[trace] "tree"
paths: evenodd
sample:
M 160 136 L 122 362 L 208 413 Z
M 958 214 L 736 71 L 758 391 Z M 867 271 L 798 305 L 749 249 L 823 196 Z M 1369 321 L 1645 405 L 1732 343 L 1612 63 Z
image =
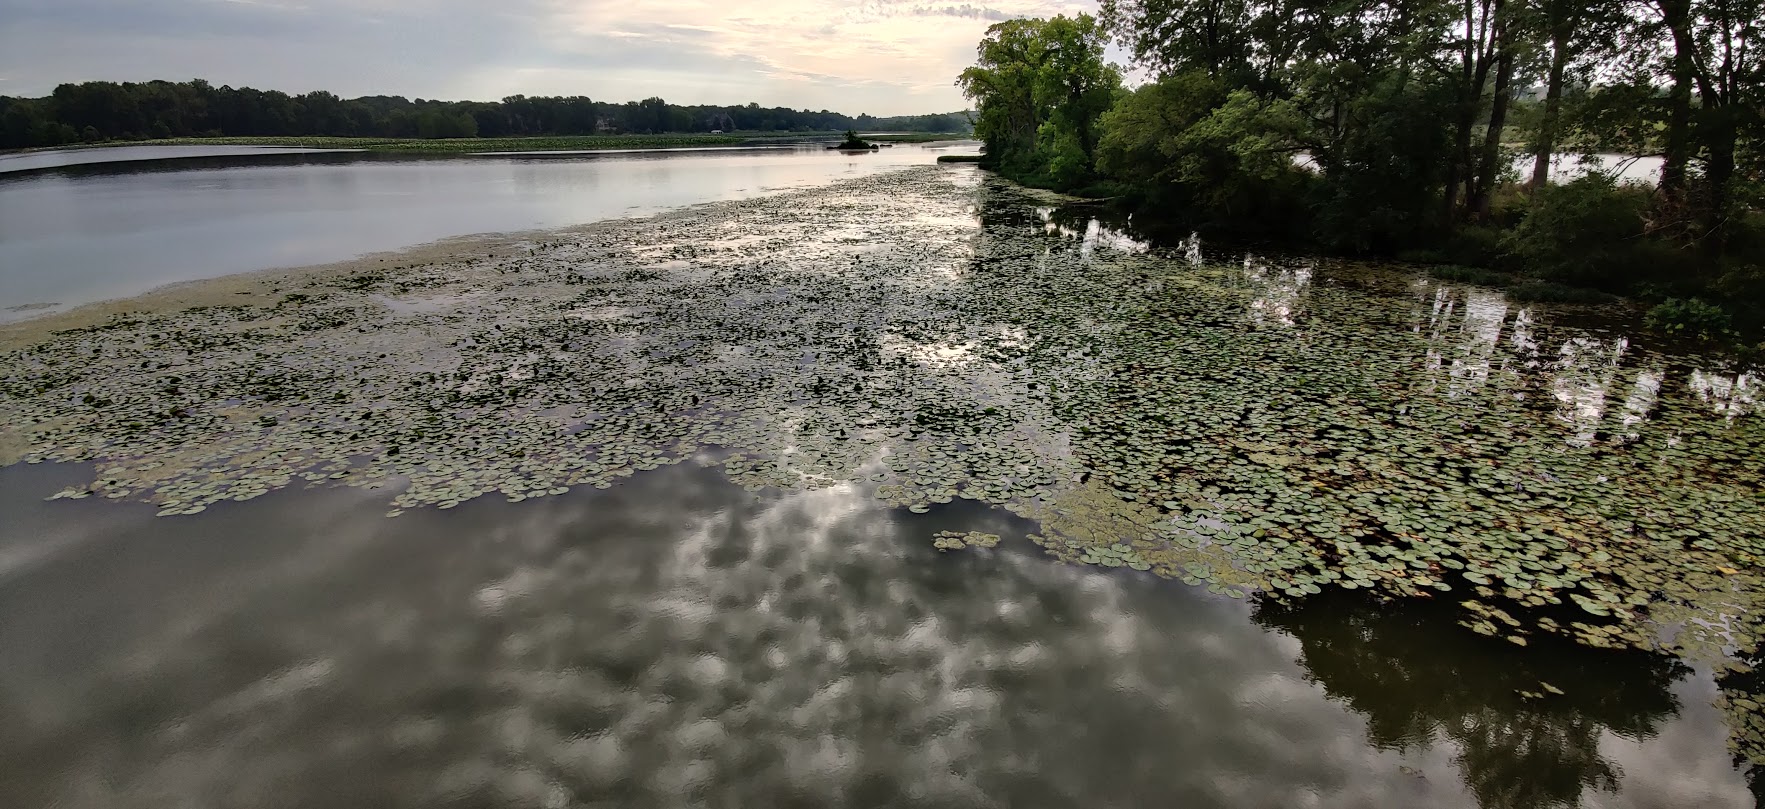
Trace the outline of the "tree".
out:
M 1224 83 L 1199 69 L 1173 75 L 1123 96 L 1101 122 L 1105 134 L 1098 152 L 1098 168 L 1105 176 L 1142 187 L 1159 202 L 1205 213 L 1198 218 L 1246 221 L 1291 222 L 1283 208 L 1299 203 L 1308 177 L 1291 158 L 1302 149 L 1298 137 L 1307 125 L 1296 107 L 1288 100 L 1265 101 L 1245 90 L 1227 90 Z
M 1565 85 L 1572 72 L 1586 74 L 1618 47 L 1631 23 L 1624 0 L 1534 0 L 1532 23 L 1542 34 L 1545 57 L 1545 91 L 1544 105 L 1533 143 L 1534 163 L 1528 187 L 1535 191 L 1549 181 L 1551 161 L 1558 148 Z
M 1111 105 L 1122 83 L 1119 70 L 1104 60 L 1105 35 L 1094 18 L 1082 14 L 1072 18 L 1010 20 L 990 26 L 978 49 L 978 63 L 964 71 L 956 82 L 976 105 L 975 135 L 987 143 L 988 160 L 1021 177 L 1039 179 L 1064 187 L 1078 186 L 1094 175 L 1094 155 L 1099 138 L 1097 120 Z
M 1266 94 L 1275 90 L 1283 73 L 1298 54 L 1304 39 L 1302 32 L 1315 9 L 1308 9 L 1306 0 L 1102 0 L 1101 15 L 1106 27 L 1141 65 L 1162 76 L 1190 70 L 1201 70 L 1210 78 L 1234 88 L 1247 87 Z
M 676 132 L 745 129 L 835 131 L 853 127 L 859 119 L 826 110 L 761 109 L 757 104 L 733 107 L 672 105 L 657 97 L 622 105 L 599 104 L 586 97 L 530 97 L 514 94 L 495 102 L 449 102 L 378 95 L 345 100 L 330 92 L 315 91 L 294 96 L 249 88 L 215 87 L 200 79 L 187 82 L 150 81 L 143 83 L 92 82 L 61 85 L 46 99 L 0 98 L 0 148 L 46 147 L 79 140 L 120 140 L 169 136 L 304 136 L 427 137 L 589 135 L 609 128 L 629 132 Z M 961 112 L 941 115 L 868 118 L 867 128 L 954 132 L 968 128 Z

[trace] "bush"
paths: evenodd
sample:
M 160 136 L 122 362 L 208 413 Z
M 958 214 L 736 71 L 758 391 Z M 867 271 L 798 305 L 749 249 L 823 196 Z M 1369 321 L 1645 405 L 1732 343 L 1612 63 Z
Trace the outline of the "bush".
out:
M 1486 226 L 1466 225 L 1453 232 L 1437 249 L 1449 263 L 1487 267 L 1500 265 L 1503 254 L 1502 245 L 1503 232 L 1496 228 Z
M 1732 324 L 1729 314 L 1720 307 L 1698 298 L 1670 298 L 1649 310 L 1645 317 L 1645 325 L 1652 330 L 1668 334 L 1708 339 L 1731 334 Z
M 1644 216 L 1650 203 L 1646 190 L 1617 186 L 1611 176 L 1591 173 L 1564 185 L 1551 185 L 1537 190 L 1531 208 L 1518 227 L 1501 240 L 1506 257 L 1525 274 L 1571 284 L 1623 290 L 1647 279 L 1653 269 L 1636 262 L 1637 249 L 1644 240 Z
M 1329 247 L 1352 252 L 1384 252 L 1435 242 L 1443 233 L 1443 189 L 1452 146 L 1447 128 L 1437 124 L 1453 115 L 1452 99 L 1434 87 L 1420 85 L 1394 73 L 1375 82 L 1342 113 L 1344 119 L 1361 123 L 1344 129 L 1343 138 L 1331 148 L 1314 153 L 1320 177 L 1310 198 L 1315 238 Z M 1432 263 L 1478 264 L 1484 262 L 1442 252 L 1425 260 Z
M 1595 290 L 1546 281 L 1530 280 L 1508 289 L 1508 294 L 1511 299 L 1522 302 L 1562 303 L 1577 304 L 1593 304 L 1606 303 L 1614 300 L 1614 296 Z
M 1765 263 L 1730 265 L 1712 286 L 1713 291 L 1720 293 L 1734 318 L 1737 330 L 1749 333 L 1765 332 Z
M 1486 269 L 1453 264 L 1444 264 L 1427 267 L 1428 274 L 1443 280 L 1487 286 L 1502 286 L 1510 282 L 1510 277 L 1505 274 Z
M 1137 189 L 1136 197 L 1148 208 L 1235 233 L 1280 238 L 1296 236 L 1305 231 L 1305 200 L 1314 177 L 1294 164 L 1291 157 L 1303 119 L 1291 101 L 1264 101 L 1245 91 L 1232 91 L 1201 72 L 1177 73 L 1123 95 L 1102 119 L 1097 166 L 1106 179 Z

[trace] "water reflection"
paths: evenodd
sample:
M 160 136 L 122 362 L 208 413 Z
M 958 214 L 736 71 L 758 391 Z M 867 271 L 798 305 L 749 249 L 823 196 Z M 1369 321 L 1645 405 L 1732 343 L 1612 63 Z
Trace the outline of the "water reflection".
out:
M 1551 381 L 1553 395 L 1558 405 L 1556 417 L 1574 431 L 1568 442 L 1576 446 L 1588 446 L 1593 442 L 1606 411 L 1606 398 L 1628 346 L 1628 341 L 1622 338 L 1607 342 L 1591 337 L 1574 337 L 1565 341 L 1559 353 L 1559 359 Z
M 1434 376 L 1444 372 L 1447 379 L 1447 394 L 1455 398 L 1480 389 L 1489 381 L 1509 309 L 1505 297 L 1498 293 L 1472 291 L 1461 301 L 1445 287 L 1436 290 L 1425 328 L 1432 343 L 1449 344 L 1451 348 L 1430 348 L 1427 353 L 1427 367 Z M 1521 327 L 1517 316 L 1516 331 Z
M 1410 331 L 1424 338 L 1422 390 L 1437 391 L 1453 399 L 1482 395 L 1510 396 L 1523 400 L 1536 394 L 1548 397 L 1556 421 L 1566 427 L 1565 443 L 1583 448 L 1602 441 L 1623 443 L 1641 440 L 1643 426 L 1653 418 L 1666 389 L 1692 396 L 1706 412 L 1731 421 L 1758 411 L 1760 385 L 1756 373 L 1697 366 L 1719 361 L 1705 358 L 1671 361 L 1656 351 L 1636 348 L 1630 336 L 1594 332 L 1554 323 L 1533 308 L 1514 305 L 1499 291 L 1419 279 L 1413 284 Z
M 100 503 L 112 523 L 85 537 L 66 511 L 82 506 L 33 498 L 79 470 L 0 469 L 9 522 L 0 532 L 0 552 L 59 536 L 54 548 L 0 574 L 0 799 L 10 806 L 222 805 L 372 807 L 460 805 L 1029 806 L 1517 806 L 1572 799 L 1584 787 L 1667 797 L 1661 805 L 1739 806 L 1745 788 L 1708 732 L 1668 748 L 1648 734 L 1674 722 L 1669 684 L 1685 673 L 1662 659 L 1469 644 L 1447 618 L 1340 600 L 1295 608 L 1247 607 L 1150 580 L 1054 565 L 1011 540 L 998 551 L 938 555 L 928 539 L 937 530 L 983 530 L 1017 538 L 1028 528 L 996 512 L 958 504 L 919 518 L 886 509 L 860 488 L 752 496 L 711 470 L 685 463 L 635 477 L 614 489 L 520 504 L 479 502 L 385 521 L 372 497 L 349 489 L 281 494 L 181 521 L 152 520 L 151 509 Z M 1602 751 L 1601 729 L 1637 738 L 1672 766 L 1615 768 Z M 1569 694 L 1534 704 L 1512 693 L 1547 678 Z
M 1716 703 L 1726 715 L 1729 726 L 1729 742 L 1736 764 L 1746 769 L 1748 785 L 1757 806 L 1765 806 L 1765 655 L 1754 654 L 1747 657 L 1745 667 L 1725 673 L 1716 680 L 1722 691 Z
M 1268 259 L 1246 253 L 1242 266 L 1242 280 L 1250 288 L 1252 295 L 1245 312 L 1251 323 L 1260 326 L 1265 325 L 1294 326 L 1300 314 L 1314 272 L 1309 263 L 1300 263 L 1293 266 L 1274 266 Z
M 1100 248 L 1131 254 L 1147 253 L 1151 248 L 1151 242 L 1131 236 L 1127 228 L 1119 228 L 1104 222 L 1088 212 L 1076 209 L 1064 209 L 1047 206 L 1037 206 L 1033 210 L 1045 233 L 1079 241 L 1079 254 L 1082 260 L 1090 260 Z
M 0 470 L 0 559 L 14 559 L 0 583 L 0 799 L 12 804 L 461 805 L 941 805 L 1514 806 L 1594 798 L 1609 806 L 1739 806 L 1746 800 L 1709 702 L 1714 685 L 1665 661 L 1560 648 L 1536 633 L 1529 648 L 1479 641 L 1444 615 L 1338 597 L 1291 607 L 1249 608 L 1138 574 L 1056 566 L 1021 541 L 1029 526 L 942 490 L 913 516 L 884 508 L 863 485 L 751 497 L 727 482 L 876 480 L 848 474 L 883 448 L 922 480 L 952 480 L 926 461 L 952 458 L 986 472 L 1065 473 L 1083 436 L 988 445 L 1008 430 L 1061 428 L 1039 396 L 1003 384 L 1024 363 L 1045 363 L 1071 409 L 1120 416 L 1105 447 L 1170 452 L 1160 473 L 1200 477 L 1196 505 L 1292 517 L 1334 506 L 1304 529 L 1339 538 L 1418 487 L 1363 489 L 1352 510 L 1331 496 L 1373 480 L 1434 482 L 1494 460 L 1526 469 L 1539 445 L 1554 453 L 1555 378 L 1595 377 L 1610 392 L 1621 362 L 1657 368 L 1640 353 L 1520 312 L 1529 344 L 1578 348 L 1445 403 L 1406 394 L 1416 359 L 1430 339 L 1489 344 L 1487 323 L 1418 339 L 1403 307 L 1312 279 L 1311 267 L 1172 266 L 1035 237 L 1039 217 L 984 210 L 983 228 L 1014 222 L 1002 245 L 957 254 L 964 267 L 925 286 L 968 305 L 959 311 L 874 284 L 848 253 L 811 268 L 818 284 L 784 283 L 775 266 L 734 264 L 766 283 L 739 283 L 683 261 L 680 294 L 573 298 L 572 321 L 625 335 L 604 343 L 538 318 L 526 321 L 534 344 L 569 350 L 483 355 L 466 369 L 533 379 L 569 363 L 604 362 L 605 378 L 643 385 L 615 403 L 655 412 L 603 427 L 623 453 L 683 432 L 678 400 L 699 391 L 746 397 L 767 386 L 793 389 L 790 398 L 764 398 L 766 423 L 739 438 L 748 462 L 716 472 L 686 464 L 512 506 L 478 499 L 385 521 L 373 492 L 283 492 L 247 503 L 217 502 L 199 518 L 158 520 L 121 504 L 35 500 L 62 485 L 34 469 Z M 518 483 L 583 448 L 535 430 L 548 444 L 482 443 L 418 473 L 438 479 L 489 472 Z M 1483 425 L 1546 438 L 1477 446 L 1389 414 L 1413 403 L 1467 411 L 1511 394 L 1532 397 Z M 792 214 L 769 232 L 810 258 L 845 232 Z M 872 430 L 906 397 L 921 407 L 902 441 L 853 448 L 846 430 Z M 928 539 L 938 529 L 1005 535 L 1001 550 L 937 554 Z M 938 370 L 832 389 L 821 374 L 916 364 Z M 1245 330 L 1252 302 L 1289 300 L 1281 329 Z M 1423 518 L 1473 511 L 1461 502 L 1412 500 Z M 1086 471 L 1133 487 L 1116 461 Z M 679 458 L 639 451 L 635 469 Z M 1119 538 L 1101 519 L 1078 527 Z M 644 260 L 674 261 L 652 241 Z M 1050 306 L 1081 294 L 1093 307 Z M 920 251 L 913 267 L 950 260 Z M 824 283 L 841 271 L 867 284 Z
M 1644 368 L 1637 370 L 1623 406 L 1623 414 L 1621 418 L 1622 434 L 1625 441 L 1635 441 L 1641 438 L 1641 428 L 1647 421 L 1658 400 L 1664 373 L 1660 368 Z
M 1690 377 L 1690 386 L 1693 392 L 1715 413 L 1731 420 L 1754 412 L 1758 407 L 1759 386 L 1754 375 L 1743 373 L 1733 376 L 1701 370 L 1693 370 Z
M 1670 688 L 1690 672 L 1669 657 L 1640 653 L 1598 653 L 1556 638 L 1523 651 L 1499 639 L 1463 632 L 1440 632 L 1451 616 L 1424 603 L 1379 604 L 1331 595 L 1297 605 L 1265 603 L 1255 611 L 1258 622 L 1293 633 L 1301 641 L 1301 661 L 1310 675 L 1331 695 L 1367 716 L 1371 745 L 1400 750 L 1442 743 L 1451 745 L 1465 782 L 1483 809 L 1575 806 L 1585 792 L 1617 793 L 1622 770 L 1600 750 L 1608 733 L 1630 740 L 1648 740 L 1679 708 Z

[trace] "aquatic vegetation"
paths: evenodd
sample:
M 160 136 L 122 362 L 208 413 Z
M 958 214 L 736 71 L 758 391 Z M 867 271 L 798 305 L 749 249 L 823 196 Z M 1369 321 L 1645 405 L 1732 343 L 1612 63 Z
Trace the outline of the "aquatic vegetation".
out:
M 1670 298 L 1650 309 L 1645 316 L 1645 323 L 1649 328 L 1666 333 L 1708 339 L 1726 334 L 1731 330 L 1732 322 L 1728 313 L 1720 307 L 1695 297 L 1690 299 Z
M 941 531 L 934 535 L 934 544 L 940 551 L 957 550 L 970 547 L 991 548 L 995 547 L 1001 539 L 998 535 L 976 531 L 963 532 L 951 531 Z
M 816 189 L 550 233 L 494 250 L 462 245 L 455 259 L 286 277 L 271 303 L 134 311 L 50 335 L 11 338 L 0 354 L 0 462 L 95 461 L 94 481 L 60 496 L 147 499 L 174 517 L 298 484 L 384 488 L 396 513 L 498 494 L 513 502 L 614 484 L 636 472 L 695 458 L 753 490 L 863 483 L 888 503 L 921 514 L 960 499 L 1004 508 L 1040 523 L 1032 540 L 1058 560 L 1185 581 L 1228 595 L 1297 600 L 1333 588 L 1458 602 L 1466 626 L 1519 643 L 1549 632 L 1591 645 L 1664 648 L 1713 659 L 1758 646 L 1756 615 L 1765 583 L 1765 430 L 1748 370 L 1660 353 L 1616 335 L 1577 328 L 1499 295 L 1366 265 L 1239 255 L 1205 260 L 1197 241 L 1168 254 L 1095 222 L 1072 228 L 1038 207 L 1050 200 L 960 168 L 927 167 Z

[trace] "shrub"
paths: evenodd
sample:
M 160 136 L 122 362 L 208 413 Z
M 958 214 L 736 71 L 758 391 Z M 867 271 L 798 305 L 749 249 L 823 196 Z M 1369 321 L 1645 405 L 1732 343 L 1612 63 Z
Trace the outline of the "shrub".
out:
M 1608 288 L 1626 288 L 1644 279 L 1630 276 L 1648 271 L 1633 260 L 1639 243 L 1644 240 L 1644 216 L 1649 203 L 1647 192 L 1638 189 L 1618 187 L 1611 176 L 1591 173 L 1564 185 L 1553 185 L 1538 189 L 1531 208 L 1518 227 L 1501 240 L 1504 253 L 1526 274 L 1557 281 Z
M 1720 293 L 1734 318 L 1737 330 L 1749 333 L 1765 330 L 1765 263 L 1732 265 L 1728 267 L 1712 286 L 1713 291 Z
M 1508 294 L 1511 299 L 1523 302 L 1563 303 L 1578 304 L 1596 304 L 1609 302 L 1615 299 L 1611 295 L 1595 290 L 1546 281 L 1530 280 L 1508 289 Z
M 1731 333 L 1731 319 L 1728 313 L 1720 307 L 1698 298 L 1670 298 L 1649 310 L 1645 318 L 1645 325 L 1652 330 L 1674 335 L 1688 336 L 1707 339 Z
M 1502 256 L 1502 232 L 1495 227 L 1467 225 L 1456 230 L 1437 248 L 1449 263 L 1486 267 L 1498 265 Z
M 1428 274 L 1443 280 L 1487 286 L 1503 286 L 1511 280 L 1508 275 L 1486 269 L 1453 264 L 1441 264 L 1427 267 Z

